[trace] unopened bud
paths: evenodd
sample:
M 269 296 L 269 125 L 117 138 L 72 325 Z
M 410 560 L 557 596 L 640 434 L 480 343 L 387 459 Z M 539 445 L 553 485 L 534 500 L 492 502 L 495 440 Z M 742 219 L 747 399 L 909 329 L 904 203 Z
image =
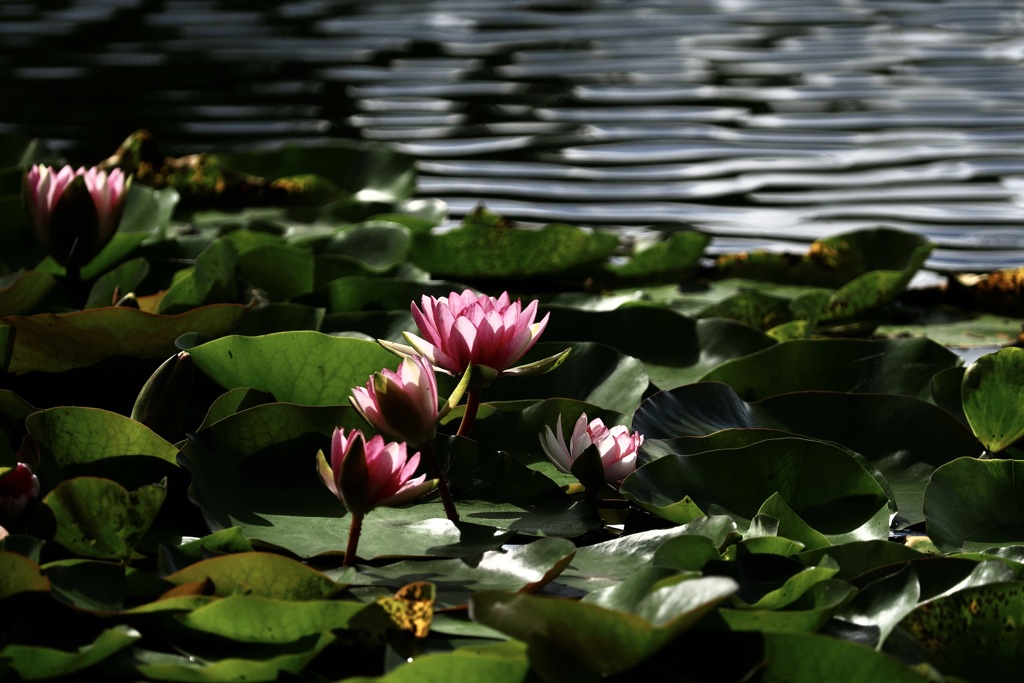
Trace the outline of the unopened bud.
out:
M 146 382 L 139 394 L 132 411 L 131 418 L 147 426 L 163 438 L 173 442 L 180 436 L 184 424 L 194 373 L 194 365 L 190 355 L 183 350 L 161 364 Z

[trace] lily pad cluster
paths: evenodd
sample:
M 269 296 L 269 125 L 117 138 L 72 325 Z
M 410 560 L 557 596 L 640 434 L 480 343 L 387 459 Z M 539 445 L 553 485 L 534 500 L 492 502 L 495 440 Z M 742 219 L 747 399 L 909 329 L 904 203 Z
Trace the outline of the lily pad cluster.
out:
M 301 201 L 238 203 L 238 188 L 221 207 L 208 177 L 191 197 L 188 176 L 149 185 L 141 172 L 132 184 L 118 231 L 95 257 L 72 275 L 40 249 L 21 204 L 23 175 L 32 164 L 64 161 L 36 144 L 0 171 L 0 261 L 0 676 L 10 680 L 297 681 L 822 681 L 988 681 L 1016 676 L 1024 661 L 1024 518 L 1017 502 L 1024 493 L 1024 350 L 1015 347 L 1020 321 L 960 308 L 910 286 L 932 247 L 919 237 L 884 228 L 834 236 L 799 254 L 707 255 L 709 236 L 683 231 L 638 238 L 566 225 L 516 226 L 481 208 L 454 226 L 439 202 L 413 198 L 412 162 L 389 150 L 331 142 L 318 147 L 278 147 L 205 159 L 203 165 L 258 187 L 325 187 Z M 471 434 L 456 434 L 466 406 L 449 409 L 432 443 L 460 516 L 452 522 L 435 493 L 406 506 L 377 508 L 363 523 L 358 562 L 344 566 L 348 513 L 317 475 L 317 452 L 329 452 L 334 429 L 374 431 L 349 402 L 350 392 L 402 360 L 391 351 L 415 325 L 410 305 L 466 289 L 539 301 L 547 326 L 523 363 L 573 350 L 546 375 L 502 377 L 485 388 Z M 583 416 L 641 434 L 635 472 L 595 493 L 546 459 L 540 437 Z M 442 396 L 451 394 L 459 378 L 437 376 Z

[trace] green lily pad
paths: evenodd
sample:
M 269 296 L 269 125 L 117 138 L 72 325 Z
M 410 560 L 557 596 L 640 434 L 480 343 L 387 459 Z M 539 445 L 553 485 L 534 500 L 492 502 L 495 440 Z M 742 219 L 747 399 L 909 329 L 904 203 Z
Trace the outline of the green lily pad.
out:
M 614 610 L 589 603 L 498 592 L 481 592 L 474 595 L 470 604 L 470 614 L 473 619 L 528 643 L 531 663 L 543 675 L 550 676 L 556 672 L 564 674 L 579 665 L 581 672 L 607 676 L 627 671 L 652 655 L 691 626 L 736 591 L 736 583 L 730 579 L 718 577 L 692 578 L 681 576 L 675 582 L 659 586 L 633 604 L 629 612 Z
M 234 594 L 207 604 L 179 617 L 178 621 L 185 628 L 242 642 L 275 644 L 288 643 L 313 635 L 348 628 L 354 617 L 367 608 L 365 604 L 353 601 L 308 599 L 298 598 L 294 591 L 284 591 L 289 595 L 288 599 L 276 599 L 255 595 Z
M 236 301 L 236 285 L 235 272 L 238 256 L 237 251 L 229 239 L 222 238 L 213 241 L 197 256 L 195 266 L 178 271 L 173 282 L 160 300 L 157 312 L 163 314 L 181 313 L 208 304 Z
M 876 334 L 890 337 L 907 336 L 926 336 L 947 347 L 965 349 L 1000 346 L 1013 342 L 1021 332 L 1021 321 L 1016 318 L 983 313 L 946 306 L 933 306 L 919 310 L 919 314 L 909 321 L 885 322 L 876 329 Z
M 179 585 L 208 580 L 212 582 L 216 595 L 224 597 L 239 593 L 251 596 L 281 600 L 302 601 L 316 600 L 331 597 L 345 586 L 337 584 L 325 575 L 295 560 L 277 554 L 264 552 L 247 552 L 218 557 L 198 562 L 168 576 L 166 580 Z M 257 642 L 280 642 L 272 625 L 249 624 L 234 627 L 236 635 L 248 631 L 250 639 L 257 633 L 263 633 L 266 639 Z M 261 602 L 234 605 L 214 608 L 211 618 L 216 622 L 217 616 L 235 609 L 270 610 L 274 607 Z M 200 619 L 198 623 L 208 623 Z
M 237 304 L 217 304 L 193 309 L 177 315 L 158 315 L 127 307 L 96 308 L 67 314 L 46 314 L 1 317 L 0 321 L 16 331 L 8 371 L 19 374 L 35 371 L 54 373 L 93 365 L 107 358 L 118 357 L 149 359 L 163 359 L 176 352 L 175 339 L 189 332 L 215 337 L 225 334 L 240 320 L 247 308 Z
M 921 553 L 904 545 L 885 540 L 858 541 L 812 550 L 808 550 L 796 556 L 798 560 L 812 564 L 816 563 L 826 554 L 832 557 L 840 566 L 835 578 L 848 581 L 871 570 L 888 565 L 893 565 L 924 557 Z
M 407 261 L 410 248 L 411 238 L 409 230 L 403 226 L 392 223 L 370 221 L 339 230 L 329 240 L 317 242 L 314 246 L 320 256 L 317 261 L 317 282 L 322 283 L 343 275 L 339 273 L 330 278 L 332 267 L 337 268 L 341 263 L 323 258 L 323 255 L 335 255 L 342 256 L 360 266 L 357 273 L 345 274 L 367 274 L 388 272 Z
M 360 339 L 335 337 L 313 331 L 292 331 L 256 337 L 229 336 L 189 348 L 196 366 L 212 379 L 226 388 L 249 387 L 273 394 L 278 401 L 323 406 L 347 404 L 351 388 L 365 384 L 370 375 L 384 368 L 396 368 L 401 360 L 374 342 Z
M 1024 407 L 1021 402 L 1021 388 L 1024 384 L 1024 349 L 1011 347 L 981 357 L 967 368 L 963 378 L 962 387 L 963 408 L 973 432 L 989 451 L 997 453 L 1024 436 Z
M 211 405 L 198 431 L 206 429 L 218 421 L 249 408 L 274 402 L 274 397 L 269 393 L 245 387 L 236 387 L 220 395 Z
M 1024 665 L 1024 642 L 1019 635 L 1024 621 L 1024 582 L 1014 581 L 969 588 L 923 604 L 901 621 L 900 625 L 936 663 L 940 671 L 968 680 L 1009 680 L 1017 676 Z
M 610 540 L 580 547 L 569 565 L 558 578 L 557 582 L 588 593 L 592 591 L 616 585 L 652 563 L 678 570 L 684 568 L 677 552 L 682 549 L 692 551 L 698 548 L 703 555 L 707 547 L 706 542 L 716 549 L 721 547 L 737 533 L 737 526 L 733 518 L 723 515 L 698 518 L 690 523 L 671 528 L 639 532 Z M 700 539 L 694 546 L 687 540 L 676 539 Z M 676 542 L 683 543 L 682 548 L 672 549 Z M 693 556 L 688 556 L 684 561 L 691 562 Z
M 111 306 L 117 303 L 114 296 L 116 291 L 119 298 L 135 291 L 149 273 L 150 267 L 146 259 L 139 257 L 125 262 L 105 273 L 97 279 L 90 291 L 84 308 L 98 308 Z
M 743 447 L 715 450 L 683 456 L 666 456 L 642 466 L 622 484 L 621 491 L 640 506 L 656 514 L 666 514 L 671 521 L 686 522 L 687 518 L 677 519 L 671 507 L 688 497 L 702 510 L 723 509 L 749 521 L 757 514 L 765 500 L 778 492 L 791 509 L 812 527 L 829 537 L 839 538 L 871 522 L 888 503 L 885 492 L 871 474 L 845 450 L 829 443 L 794 437 L 761 441 Z
M 925 683 L 932 679 L 892 656 L 879 652 L 860 644 L 816 634 L 794 633 L 772 633 L 764 635 L 763 668 L 763 680 L 775 682 L 802 683 L 830 680 L 842 680 L 851 683 L 870 683 L 881 681 L 896 683 Z
M 754 631 L 770 633 L 812 633 L 818 631 L 856 592 L 855 588 L 844 582 L 836 580 L 825 580 L 816 583 L 796 601 L 789 604 L 786 609 L 778 610 L 743 609 L 723 607 L 718 612 L 730 629 L 737 631 Z
M 683 230 L 660 235 L 653 239 L 640 239 L 634 244 L 629 258 L 623 263 L 606 264 L 605 270 L 616 282 L 666 280 L 675 282 L 688 277 L 695 273 L 699 267 L 703 251 L 711 240 L 707 234 L 695 231 Z
M 878 636 L 875 644 L 880 647 L 900 621 L 917 607 L 921 598 L 921 585 L 912 563 L 906 563 L 901 569 L 876 580 L 862 587 L 860 591 L 838 616 L 840 619 L 862 626 L 877 629 Z
M 811 245 L 806 255 L 796 255 L 772 252 L 756 252 L 729 254 L 718 257 L 716 264 L 718 272 L 723 278 L 746 278 L 771 282 L 828 287 L 840 287 L 861 275 L 875 271 L 905 272 L 917 269 L 932 247 L 926 238 L 914 233 L 886 228 L 877 228 L 844 233 L 817 240 Z
M 367 567 L 360 571 L 358 581 L 386 587 L 388 594 L 409 583 L 420 580 L 437 580 L 437 594 L 434 602 L 435 610 L 465 606 L 473 593 L 484 590 L 494 590 L 536 592 L 555 579 L 573 558 L 576 548 L 571 541 L 559 538 L 543 538 L 507 551 L 499 550 L 486 552 L 473 558 L 402 561 L 378 567 Z
M 125 625 L 118 625 L 101 632 L 94 642 L 75 651 L 69 651 L 42 646 L 15 644 L 8 644 L 0 649 L 0 670 L 11 670 L 21 681 L 40 680 L 73 675 L 86 670 L 110 658 L 136 643 L 142 636 L 138 631 Z
M 148 679 L 162 681 L 176 681 L 184 683 L 218 683 L 224 681 L 268 682 L 280 680 L 283 674 L 297 674 L 307 667 L 312 660 L 336 640 L 333 634 L 325 632 L 314 636 L 310 636 L 285 646 L 270 648 L 264 645 L 262 650 L 249 658 L 235 657 L 224 657 L 217 659 L 150 651 L 136 648 L 134 652 L 136 670 Z
M 263 290 L 272 301 L 285 301 L 312 292 L 314 287 L 314 255 L 310 250 L 297 248 L 282 244 L 265 244 L 244 251 L 239 255 L 237 263 L 239 272 L 249 285 Z
M 50 274 L 36 270 L 20 272 L 12 279 L 8 277 L 0 279 L 0 315 L 22 315 L 27 313 L 55 287 L 58 282 Z
M 22 555 L 11 552 L 0 550 L 0 600 L 5 599 L 15 594 L 27 592 L 50 591 L 50 582 L 43 573 L 38 564 L 31 559 Z
M 792 320 L 793 314 L 790 308 L 790 299 L 755 290 L 739 292 L 699 310 L 698 318 L 725 318 L 741 322 L 753 328 L 766 331 Z
M 668 308 L 652 305 L 628 304 L 609 311 L 595 311 L 563 306 L 546 306 L 541 309 L 552 313 L 544 333 L 544 341 L 579 342 L 583 341 L 600 342 L 614 347 L 625 354 L 642 360 L 652 382 L 661 388 L 668 389 L 694 381 L 724 361 L 758 351 L 774 344 L 773 340 L 743 325 L 725 320 L 692 320 Z M 639 329 L 658 330 L 658 334 L 636 334 Z
M 853 319 L 875 310 L 893 301 L 902 294 L 917 271 L 921 268 L 935 246 L 921 237 L 906 235 L 907 242 L 912 242 L 916 239 L 918 243 L 908 254 L 905 262 L 893 265 L 902 266 L 894 269 L 882 269 L 864 273 L 845 284 L 832 294 L 820 309 L 812 314 L 811 319 L 833 322 Z
M 144 486 L 134 491 L 128 491 L 112 480 L 89 477 L 78 477 L 60 482 L 42 501 L 53 515 L 56 527 L 54 541 L 80 556 L 125 561 L 130 558 L 135 548 L 153 522 L 167 494 L 165 483 Z
M 911 522 L 923 521 L 924 490 L 935 468 L 958 457 L 980 454 L 980 446 L 966 427 L 943 410 L 921 400 L 907 396 L 883 394 L 854 394 L 812 391 L 777 395 L 749 404 L 741 401 L 731 388 L 720 383 L 702 382 L 654 395 L 642 404 L 634 418 L 634 428 L 647 436 L 641 451 L 649 458 L 656 458 L 667 453 L 690 453 L 777 437 L 786 432 L 839 443 L 867 458 L 891 486 L 900 514 Z
M 380 677 L 359 676 L 345 679 L 346 683 L 449 683 L 453 681 L 487 681 L 491 683 L 526 683 L 533 679 L 526 653 L 526 645 L 515 641 L 511 641 L 498 645 L 461 647 L 453 652 L 436 653 L 420 656 Z
M 269 145 L 238 152 L 223 152 L 217 155 L 226 167 L 256 176 L 273 179 L 314 174 L 330 181 L 359 201 L 369 204 L 392 204 L 409 197 L 415 192 L 415 172 L 412 159 L 383 144 L 340 140 L 319 140 L 304 144 Z
M 932 472 L 938 467 L 959 457 L 979 454 L 978 443 L 961 423 L 933 405 L 909 396 L 881 394 L 849 394 L 830 392 L 799 392 L 774 396 L 751 405 L 757 425 L 773 426 L 794 433 L 839 443 L 867 458 L 878 470 L 891 487 L 897 508 L 903 518 L 912 523 L 923 521 L 924 492 Z
M 26 418 L 25 425 L 39 447 L 41 455 L 40 474 L 45 482 L 55 482 L 64 477 L 79 474 L 104 474 L 126 486 L 136 486 L 158 480 L 175 470 L 177 449 L 146 426 L 122 415 L 101 409 L 73 406 L 63 406 L 33 413 Z
M 935 374 L 958 363 L 957 355 L 925 337 L 877 341 L 852 339 L 822 339 L 785 341 L 762 350 L 724 363 L 705 375 L 701 380 L 726 382 L 745 400 L 755 400 L 778 394 L 804 390 L 825 390 L 864 393 L 881 393 L 904 394 L 926 399 L 930 396 L 930 381 Z
M 1024 513 L 1017 502 L 1024 496 L 1024 462 L 1015 460 L 981 460 L 970 458 L 959 458 L 936 469 L 925 492 L 924 507 L 929 537 L 941 548 L 964 548 L 972 550 L 982 550 L 991 546 L 1024 543 Z
M 73 558 L 46 563 L 43 568 L 52 585 L 53 596 L 78 611 L 108 614 L 121 611 L 129 601 L 154 600 L 173 586 L 152 574 L 124 566 L 116 561 Z
M 541 400 L 547 398 L 559 398 L 572 399 L 592 404 L 607 410 L 630 414 L 636 409 L 649 382 L 642 363 L 637 359 L 623 354 L 608 346 L 591 342 L 580 342 L 572 345 L 572 352 L 556 369 L 543 375 L 503 377 L 482 391 L 485 401 Z M 556 342 L 539 342 L 518 364 L 524 364 L 552 356 L 564 350 L 566 345 Z
M 590 232 L 577 227 L 561 224 L 550 224 L 539 230 L 468 222 L 458 228 L 444 233 L 417 233 L 413 235 L 409 255 L 413 263 L 438 278 L 466 279 L 520 278 L 556 274 L 578 266 L 600 262 L 612 254 L 619 244 L 618 238 L 610 232 Z M 453 259 L 451 254 L 460 254 L 459 258 Z

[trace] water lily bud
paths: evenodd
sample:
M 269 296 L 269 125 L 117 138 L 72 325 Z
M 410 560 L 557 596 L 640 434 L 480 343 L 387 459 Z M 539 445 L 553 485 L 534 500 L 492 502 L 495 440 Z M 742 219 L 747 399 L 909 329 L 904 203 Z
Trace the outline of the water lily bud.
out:
M 317 455 L 318 472 L 322 481 L 353 515 L 363 515 L 378 506 L 396 506 L 413 501 L 434 488 L 437 480 L 427 480 L 425 475 L 414 476 L 420 460 L 420 453 L 408 457 L 406 443 L 386 442 L 378 434 L 366 442 L 360 430 L 352 430 L 347 437 L 340 427 L 333 433 L 330 464 L 321 450 Z
M 425 443 L 434 437 L 439 416 L 438 390 L 434 369 L 427 360 L 419 356 L 404 358 L 397 372 L 386 369 L 371 376 L 365 387 L 355 387 L 349 400 L 365 419 L 379 431 L 394 439 L 416 445 Z
M 163 438 L 173 442 L 180 436 L 188 408 L 188 401 L 193 381 L 194 365 L 189 353 L 182 351 L 163 362 L 145 383 L 137 398 L 131 414 L 131 418 L 147 426 Z
M 540 436 L 541 448 L 560 471 L 574 474 L 586 488 L 595 485 L 596 462 L 600 462 L 603 472 L 603 481 L 616 485 L 636 469 L 639 446 L 644 442 L 644 436 L 638 433 L 631 434 L 625 425 L 617 425 L 611 428 L 606 427 L 600 417 L 588 422 L 584 412 L 576 422 L 568 444 L 563 434 L 561 414 L 558 419 L 555 433 L 548 426 Z
M 17 520 L 30 500 L 38 495 L 40 488 L 38 479 L 29 466 L 23 463 L 18 463 L 14 468 L 0 468 L 0 524 L 10 524 Z
M 131 180 L 118 168 L 109 173 L 95 168 L 86 169 L 82 166 L 76 170 L 69 165 L 57 170 L 50 166 L 35 165 L 26 172 L 23 188 L 23 197 L 30 221 L 41 244 L 56 261 L 70 270 L 79 269 L 97 255 L 113 236 L 122 215 Z

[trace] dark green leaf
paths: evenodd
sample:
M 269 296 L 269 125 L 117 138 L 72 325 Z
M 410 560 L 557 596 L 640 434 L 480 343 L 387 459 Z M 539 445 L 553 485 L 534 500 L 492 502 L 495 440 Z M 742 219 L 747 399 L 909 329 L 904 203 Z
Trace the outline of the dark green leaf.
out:
M 483 391 L 483 398 L 488 401 L 504 401 L 528 399 L 561 398 L 573 399 L 596 405 L 608 410 L 631 414 L 639 404 L 641 396 L 648 386 L 648 377 L 640 361 L 601 344 L 589 342 L 572 344 L 572 353 L 555 371 L 539 376 L 501 378 Z M 564 351 L 564 344 L 539 342 L 524 358 L 522 364 Z
M 78 477 L 61 482 L 42 501 L 54 515 L 56 528 L 54 541 L 80 556 L 124 561 L 131 557 L 134 549 L 154 520 L 167 494 L 165 483 L 146 486 L 129 492 L 114 481 L 90 477 Z
M 160 300 L 157 311 L 162 314 L 181 313 L 207 304 L 227 302 L 233 302 L 236 298 L 235 268 L 238 257 L 236 249 L 229 240 L 223 238 L 214 241 L 197 256 L 195 266 L 179 271 L 176 275 L 174 281 Z
M 900 624 L 934 660 L 943 672 L 970 680 L 1013 680 L 1024 666 L 1024 642 L 1019 633 L 1024 620 L 1024 583 L 1015 581 L 970 588 L 929 602 L 919 607 L 903 620 Z
M 111 306 L 117 303 L 115 292 L 120 297 L 135 291 L 149 272 L 149 264 L 146 259 L 139 257 L 125 262 L 113 269 L 103 274 L 92 286 L 85 308 L 97 308 Z
M 311 251 L 281 244 L 265 244 L 242 252 L 238 258 L 238 270 L 249 285 L 263 290 L 272 301 L 284 301 L 312 292 L 314 287 L 314 256 Z
M 1024 461 L 1010 460 L 981 460 L 970 458 L 959 458 L 937 469 L 933 474 L 925 492 L 924 513 L 927 519 L 929 536 L 941 548 L 965 548 L 979 550 L 995 545 L 1019 544 L 1024 541 L 1024 512 L 1018 502 L 1024 497 Z
M 0 649 L 0 668 L 13 671 L 22 680 L 39 680 L 67 676 L 89 669 L 132 645 L 142 637 L 138 631 L 125 625 L 119 625 L 103 631 L 94 642 L 76 651 L 69 651 L 40 646 L 13 644 L 8 644 Z
M 38 371 L 54 373 L 89 366 L 111 357 L 154 359 L 167 357 L 176 351 L 174 341 L 183 334 L 191 332 L 215 338 L 230 331 L 246 311 L 245 306 L 234 304 L 204 306 L 176 315 L 159 315 L 128 307 L 97 308 L 62 315 L 42 314 L 21 317 L 15 316 L 0 318 L 0 322 L 17 331 L 9 371 L 17 374 Z
M 925 338 L 880 341 L 839 339 L 794 340 L 781 343 L 752 354 L 726 362 L 702 377 L 706 381 L 721 381 L 730 385 L 744 400 L 755 400 L 778 394 L 804 390 L 824 390 L 866 393 L 884 393 L 905 394 L 925 399 L 930 396 L 929 384 L 935 374 L 956 364 L 959 360 L 954 353 Z
M 0 288 L 0 315 L 22 315 L 27 313 L 55 287 L 57 283 L 53 276 L 41 271 L 32 270 L 19 273 L 12 281 L 3 277 L 3 284 Z
M 666 456 L 642 466 L 622 484 L 621 491 L 643 507 L 657 513 L 689 497 L 704 512 L 721 508 L 748 520 L 755 516 L 765 501 L 777 492 L 793 511 L 815 529 L 831 538 L 833 542 L 858 529 L 872 537 L 879 531 L 872 528 L 880 509 L 887 507 L 887 499 L 883 490 L 868 471 L 843 449 L 828 443 L 797 438 L 787 438 L 762 441 L 738 448 L 709 451 L 686 456 Z

